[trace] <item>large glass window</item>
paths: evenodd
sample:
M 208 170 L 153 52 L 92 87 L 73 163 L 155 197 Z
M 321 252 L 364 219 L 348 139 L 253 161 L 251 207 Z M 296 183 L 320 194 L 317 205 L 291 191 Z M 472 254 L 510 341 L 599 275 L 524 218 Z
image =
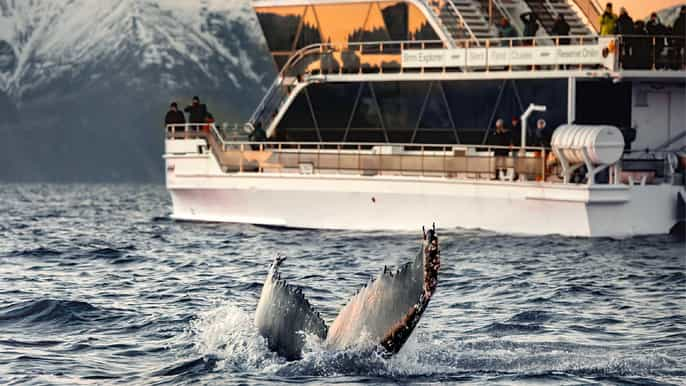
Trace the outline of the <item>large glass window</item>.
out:
M 378 82 L 374 87 L 378 102 L 381 111 L 383 122 L 391 142 L 396 142 L 407 143 L 411 142 L 413 133 L 419 122 L 421 112 L 430 83 L 428 82 Z
M 350 122 L 347 133 L 344 139 L 349 142 L 389 142 L 384 129 L 379 108 L 373 86 L 369 83 L 360 83 L 360 89 Z
M 379 3 L 387 29 L 391 39 L 395 41 L 403 41 L 408 40 L 408 5 L 403 2 L 385 2 L 383 3 Z
M 305 10 L 305 6 L 285 6 L 283 7 L 272 7 L 256 8 L 258 19 L 262 28 L 269 47 L 272 52 L 277 52 L 281 51 L 292 52 L 297 33 L 302 21 L 302 16 Z
M 529 102 L 546 105 L 548 109 L 546 113 L 533 115 L 527 125 L 532 131 L 538 118 L 544 118 L 550 131 L 566 122 L 566 80 L 541 80 L 489 80 L 377 82 L 325 83 L 311 85 L 298 96 L 277 128 L 277 140 L 370 142 L 423 143 L 453 143 L 476 144 L 486 143 L 497 119 L 503 119 L 509 126 L 513 117 L 520 117 Z

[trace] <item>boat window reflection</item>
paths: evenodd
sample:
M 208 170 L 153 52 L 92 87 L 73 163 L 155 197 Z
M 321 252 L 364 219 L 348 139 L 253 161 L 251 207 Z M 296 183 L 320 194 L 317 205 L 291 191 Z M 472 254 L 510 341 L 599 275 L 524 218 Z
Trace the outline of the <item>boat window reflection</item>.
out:
M 439 40 L 437 35 L 422 12 L 415 6 L 402 1 L 372 1 L 350 4 L 325 4 L 301 6 L 258 7 L 256 11 L 270 50 L 274 56 L 277 66 L 280 70 L 288 58 L 301 48 L 320 43 L 330 43 L 340 46 L 328 59 L 328 64 L 321 64 L 321 71 L 330 71 L 336 67 L 347 72 L 356 72 L 366 65 L 370 69 L 386 67 L 393 68 L 395 63 L 399 64 L 399 57 L 383 56 L 390 54 L 399 54 L 401 48 L 397 45 L 394 52 L 393 46 L 377 47 L 375 53 L 373 46 L 365 47 L 367 54 L 379 54 L 378 58 L 368 55 L 364 59 L 366 63 L 359 63 L 360 59 L 350 51 L 360 50 L 359 46 L 352 45 L 348 47 L 348 43 L 363 42 L 379 42 L 417 40 Z M 318 66 L 313 70 L 320 70 Z

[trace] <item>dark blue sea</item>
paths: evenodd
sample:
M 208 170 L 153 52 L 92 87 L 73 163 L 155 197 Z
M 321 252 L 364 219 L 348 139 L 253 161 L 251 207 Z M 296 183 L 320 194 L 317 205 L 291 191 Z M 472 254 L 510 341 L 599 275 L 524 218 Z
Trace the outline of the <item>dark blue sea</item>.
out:
M 0 185 L 0 385 L 151 384 L 375 384 L 379 383 L 550 384 L 686 384 L 686 246 L 666 236 L 618 240 L 551 237 L 515 237 L 475 231 L 440 230 L 442 257 L 439 288 L 413 337 L 398 355 L 388 360 L 367 351 L 327 351 L 315 342 L 309 342 L 304 359 L 289 363 L 271 353 L 253 325 L 253 315 L 270 259 L 279 252 L 289 257 L 282 274 L 303 287 L 306 295 L 329 323 L 348 298 L 385 265 L 406 262 L 418 251 L 421 231 L 406 233 L 291 230 L 242 225 L 187 223 L 170 221 L 170 200 L 163 186 L 128 185 Z

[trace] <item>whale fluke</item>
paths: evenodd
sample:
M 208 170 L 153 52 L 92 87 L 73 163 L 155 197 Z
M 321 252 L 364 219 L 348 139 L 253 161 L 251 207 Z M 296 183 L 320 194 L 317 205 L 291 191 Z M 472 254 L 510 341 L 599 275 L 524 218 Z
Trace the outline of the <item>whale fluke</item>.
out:
M 286 258 L 277 255 L 271 265 L 261 293 L 255 316 L 255 324 L 260 334 L 267 339 L 269 348 L 289 360 L 299 359 L 304 345 L 305 334 L 314 334 L 322 340 L 326 338 L 327 326 L 318 313 L 313 310 L 309 302 L 304 296 L 301 289 L 290 285 L 282 279 L 279 270 Z
M 290 360 L 300 358 L 305 336 L 301 333 L 313 334 L 326 341 L 327 347 L 343 349 L 371 341 L 377 344 L 390 354 L 398 353 L 418 323 L 436 289 L 440 264 L 438 241 L 434 225 L 432 229 L 423 232 L 424 240 L 420 251 L 413 261 L 405 264 L 395 271 L 387 267 L 373 280 L 356 293 L 339 314 L 329 329 L 318 313 L 314 311 L 299 289 L 289 285 L 281 279 L 278 270 L 284 259 L 277 257 L 270 268 L 257 309 L 255 320 L 259 332 L 267 338 L 270 348 Z
M 387 268 L 374 280 L 361 289 L 342 310 L 329 329 L 326 342 L 333 347 L 342 348 L 353 346 L 361 339 L 369 339 L 380 344 L 390 353 L 397 353 L 409 337 L 427 306 L 436 288 L 438 269 L 440 265 L 438 242 L 434 229 L 424 233 L 425 240 L 422 247 L 413 262 L 407 263 L 394 272 Z

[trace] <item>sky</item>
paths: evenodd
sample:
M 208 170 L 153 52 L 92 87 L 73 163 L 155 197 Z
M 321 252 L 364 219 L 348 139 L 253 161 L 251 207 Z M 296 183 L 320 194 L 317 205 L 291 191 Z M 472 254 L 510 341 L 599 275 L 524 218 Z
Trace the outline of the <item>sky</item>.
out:
M 618 12 L 620 6 L 626 7 L 630 15 L 634 18 L 643 18 L 649 16 L 651 12 L 661 10 L 673 6 L 681 4 L 686 4 L 685 0 L 597 0 L 604 6 L 609 1 L 613 3 L 613 8 L 615 8 L 615 12 Z

